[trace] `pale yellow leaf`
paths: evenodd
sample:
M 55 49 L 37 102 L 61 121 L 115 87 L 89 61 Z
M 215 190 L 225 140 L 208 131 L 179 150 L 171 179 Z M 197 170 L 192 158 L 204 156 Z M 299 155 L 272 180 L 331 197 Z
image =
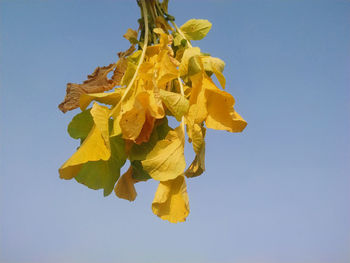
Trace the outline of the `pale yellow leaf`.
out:
M 181 30 L 185 35 L 188 40 L 200 40 L 206 36 L 206 35 L 210 30 L 212 25 L 208 20 L 200 19 L 191 19 L 188 21 L 180 27 Z
M 181 121 L 182 116 L 184 116 L 187 112 L 189 108 L 189 103 L 187 99 L 183 96 L 181 94 L 167 91 L 160 89 L 162 90 L 159 90 L 160 95 L 163 102 L 170 111 L 178 121 Z

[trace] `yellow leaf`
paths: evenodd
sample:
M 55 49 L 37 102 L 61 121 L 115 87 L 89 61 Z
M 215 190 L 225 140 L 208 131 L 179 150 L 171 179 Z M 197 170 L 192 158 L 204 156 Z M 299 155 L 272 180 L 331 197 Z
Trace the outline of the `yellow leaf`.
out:
M 163 182 L 160 182 L 153 201 L 152 206 L 152 212 L 162 219 L 167 220 L 172 223 L 184 222 L 189 213 L 189 201 L 188 197 L 186 184 L 184 176 L 180 175 L 175 179 Z
M 134 201 L 135 200 L 137 195 L 136 190 L 134 184 L 137 182 L 133 179 L 132 175 L 133 171 L 132 170 L 132 166 L 130 166 L 126 173 L 123 174 L 119 179 L 114 189 L 116 195 L 120 198 L 125 199 L 130 201 Z
M 213 82 L 209 78 L 205 77 L 203 80 L 203 86 L 205 86 L 205 93 L 207 101 L 207 107 L 208 115 L 206 119 L 206 127 L 219 130 L 226 130 L 230 132 L 242 132 L 247 124 L 245 120 L 237 113 L 235 111 L 233 107 L 235 102 L 231 94 L 228 93 L 217 88 Z
M 141 131 L 145 121 L 145 111 L 138 101 L 136 101 L 134 107 L 130 110 L 123 114 L 120 121 L 120 126 L 122 131 L 123 137 L 123 138 L 131 140 L 136 140 L 136 139 L 139 135 Z
M 100 131 L 103 138 L 107 147 L 110 148 L 109 143 L 109 114 L 110 110 L 106 107 L 100 105 L 96 103 L 94 103 L 92 108 L 90 112 L 93 118 L 94 122 L 96 126 Z
M 80 107 L 82 111 L 86 109 L 89 104 L 94 100 L 105 104 L 112 105 L 116 105 L 119 101 L 125 90 L 124 88 L 119 88 L 114 91 L 110 93 L 98 93 L 86 94 L 82 94 L 80 98 Z
M 203 126 L 203 125 L 204 124 L 200 125 L 196 123 L 191 127 L 191 134 L 190 132 L 191 137 L 189 136 L 192 142 L 193 148 L 196 154 L 194 161 L 192 163 L 186 171 L 185 174 L 186 177 L 195 177 L 201 175 L 205 170 L 205 141 L 204 139 L 206 130 Z
M 205 142 L 204 138 L 205 136 L 205 131 L 206 131 L 204 127 L 199 125 L 200 124 L 195 123 L 193 126 L 192 131 L 192 135 L 191 139 L 193 147 L 194 150 L 197 155 L 200 153 L 202 147 Z
M 160 27 L 156 28 L 154 28 L 153 31 L 154 33 L 158 34 L 162 35 L 160 34 L 165 34 L 164 30 Z
M 167 50 L 163 50 L 159 56 L 160 60 L 157 66 L 158 68 L 158 75 L 157 80 L 158 86 L 159 86 L 163 85 L 172 80 L 178 77 L 178 69 L 175 67 L 178 65 L 175 65 L 173 60 L 171 60 Z
M 145 121 L 141 130 L 141 131 L 135 141 L 136 144 L 140 144 L 144 142 L 148 142 L 150 138 L 154 127 L 155 119 L 155 118 L 151 116 L 148 112 L 146 112 L 145 117 Z
M 159 97 L 158 100 L 152 91 L 145 91 L 139 93 L 134 101 L 134 104 L 131 109 L 122 114 L 120 122 L 120 126 L 123 134 L 123 138 L 134 141 L 138 143 L 145 141 L 145 139 L 149 137 L 153 129 L 154 119 L 160 119 L 164 117 L 164 110 Z M 146 134 L 141 134 L 143 132 Z M 141 137 L 137 139 L 140 135 Z
M 59 170 L 60 177 L 64 179 L 71 179 L 76 176 L 80 169 L 81 165 L 89 161 L 108 160 L 111 154 L 110 149 L 108 129 L 109 108 L 101 106 L 95 103 L 91 110 L 91 115 L 93 116 L 94 124 L 92 129 L 87 137 L 77 151 L 63 164 Z
M 147 154 L 146 159 L 142 161 L 142 165 L 144 169 L 153 179 L 161 181 L 165 181 L 173 179 L 177 177 L 183 173 L 186 166 L 184 155 L 184 135 L 181 127 L 177 127 L 174 131 L 169 131 L 165 139 L 158 141 L 157 143 L 150 153 Z
M 141 92 L 137 95 L 137 99 L 143 107 L 149 111 L 150 115 L 157 119 L 159 119 L 163 118 L 165 113 L 162 104 L 159 93 L 155 91 L 149 91 L 145 92 Z
M 199 154 L 196 155 L 195 158 L 189 167 L 185 172 L 185 176 L 189 178 L 195 177 L 201 175 L 205 170 L 205 142 L 204 142 L 200 150 Z

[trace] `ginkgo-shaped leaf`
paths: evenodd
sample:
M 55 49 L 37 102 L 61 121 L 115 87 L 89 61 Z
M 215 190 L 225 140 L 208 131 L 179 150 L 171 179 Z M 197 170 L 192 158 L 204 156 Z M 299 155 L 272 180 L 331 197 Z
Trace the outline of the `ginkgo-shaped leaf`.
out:
M 184 222 L 189 213 L 189 201 L 188 197 L 186 184 L 184 176 L 182 174 L 176 178 L 168 181 L 160 182 L 153 201 L 152 206 L 152 212 L 162 219 L 167 220 L 172 223 Z
M 74 116 L 72 120 L 69 124 L 67 129 L 70 136 L 75 139 L 80 139 L 84 140 L 88 135 L 92 128 L 94 124 L 94 121 L 89 109 L 88 109 L 79 113 L 75 116 Z
M 212 26 L 212 25 L 208 20 L 200 19 L 190 19 L 184 24 L 180 27 L 181 30 L 185 35 L 188 40 L 200 40 L 205 37 L 210 30 Z
M 160 89 L 159 93 L 163 102 L 170 111 L 178 121 L 181 121 L 182 116 L 184 116 L 187 112 L 189 107 L 189 103 L 187 99 L 185 97 L 178 93 L 171 92 L 164 90 Z
M 205 77 L 203 80 L 203 85 L 205 88 L 205 93 L 207 101 L 207 107 L 208 115 L 205 121 L 207 128 L 210 128 L 220 130 L 226 130 L 230 132 L 242 132 L 247 124 L 245 120 L 236 112 L 233 107 L 235 102 L 233 96 L 230 94 L 217 88 L 213 82 L 209 78 Z
M 155 146 L 149 154 L 147 154 L 146 159 L 142 161 L 142 165 L 145 171 L 154 179 L 160 181 L 165 181 L 173 179 L 177 177 L 184 172 L 186 165 L 184 155 L 184 135 L 181 127 L 177 127 L 174 131 L 169 131 L 165 139 L 158 141 Z
M 104 189 L 104 196 L 109 195 L 113 190 L 114 186 L 120 175 L 120 169 L 124 164 L 126 160 L 125 145 L 124 141 L 120 136 L 110 137 L 111 157 L 106 161 L 102 160 L 96 161 L 90 161 L 82 165 L 81 171 L 74 177 L 79 183 L 83 184 L 92 189 Z
M 60 176 L 63 179 L 71 179 L 77 175 L 81 168 L 82 164 L 83 164 L 89 161 L 108 160 L 111 154 L 110 150 L 108 128 L 109 109 L 107 107 L 101 106 L 95 103 L 90 111 L 94 121 L 94 124 L 89 134 L 84 141 L 77 151 L 63 164 L 59 170 Z
M 125 199 L 130 201 L 134 201 L 136 199 L 137 193 L 134 185 L 136 182 L 134 178 L 132 176 L 133 170 L 131 165 L 128 170 L 121 176 L 116 185 L 114 190 L 116 195 L 120 198 Z

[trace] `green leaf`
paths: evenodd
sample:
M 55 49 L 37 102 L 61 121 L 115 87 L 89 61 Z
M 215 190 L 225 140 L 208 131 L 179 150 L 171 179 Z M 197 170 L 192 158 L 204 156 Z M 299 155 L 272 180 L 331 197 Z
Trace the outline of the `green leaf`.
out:
M 190 58 L 188 64 L 188 75 L 191 76 L 192 76 L 200 72 L 201 72 L 202 69 L 200 60 L 198 56 L 194 56 Z
M 190 59 L 194 56 L 196 56 L 200 55 L 200 48 L 196 47 L 191 47 L 193 48 L 188 48 L 184 51 L 179 68 L 180 75 L 183 76 L 187 75 L 189 70 L 189 63 Z
M 74 116 L 72 120 L 69 124 L 67 129 L 70 136 L 75 139 L 80 139 L 84 140 L 88 135 L 94 124 L 93 118 L 90 112 L 91 108 L 83 111 Z
M 132 170 L 132 175 L 133 179 L 137 180 L 138 181 L 146 181 L 150 179 L 151 179 L 150 175 L 143 169 L 141 161 L 138 161 L 136 160 L 131 162 Z
M 184 33 L 185 37 L 189 40 L 200 40 L 204 38 L 210 30 L 212 25 L 208 20 L 198 19 L 191 19 L 188 21 L 180 27 L 181 31 Z
M 98 161 L 88 162 L 84 164 L 78 174 L 75 178 L 79 183 L 83 184 L 92 189 L 104 189 L 104 196 L 109 195 L 113 190 L 114 186 L 116 182 L 120 176 L 120 170 L 126 161 L 125 146 L 124 140 L 119 135 L 114 137 L 110 137 L 111 154 L 111 158 L 106 161 Z
M 189 103 L 187 99 L 183 96 L 181 94 L 167 91 L 160 89 L 159 91 L 161 98 L 163 102 L 173 115 L 178 121 L 181 121 L 182 116 L 187 113 L 189 107 Z
M 182 40 L 184 40 L 184 38 L 178 33 L 174 32 L 173 35 L 173 42 L 175 47 L 182 45 Z

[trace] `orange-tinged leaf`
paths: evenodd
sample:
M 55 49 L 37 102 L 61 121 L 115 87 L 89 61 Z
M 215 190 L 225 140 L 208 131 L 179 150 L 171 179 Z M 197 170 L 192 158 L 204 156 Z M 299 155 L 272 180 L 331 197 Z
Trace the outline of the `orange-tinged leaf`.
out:
M 184 222 L 189 213 L 189 201 L 188 197 L 186 184 L 184 176 L 180 175 L 175 179 L 163 182 L 160 182 L 153 201 L 152 206 L 152 212 L 162 219 L 167 220 L 172 223 Z
M 132 175 L 133 171 L 132 170 L 132 166 L 130 166 L 126 173 L 123 174 L 119 179 L 114 189 L 116 195 L 120 198 L 125 199 L 130 201 L 134 201 L 135 200 L 137 195 L 136 190 L 134 184 L 137 182 L 133 179 Z
M 157 119 L 159 119 L 163 118 L 165 113 L 159 93 L 154 91 L 151 91 L 147 92 L 140 92 L 137 96 L 137 100 L 143 107 L 145 109 L 149 112 L 150 115 Z
M 136 139 L 135 142 L 136 144 L 140 144 L 144 142 L 148 142 L 152 133 L 154 127 L 155 119 L 155 118 L 151 116 L 148 112 L 146 112 L 145 117 L 145 121 L 143 125 L 142 129 L 139 135 Z

